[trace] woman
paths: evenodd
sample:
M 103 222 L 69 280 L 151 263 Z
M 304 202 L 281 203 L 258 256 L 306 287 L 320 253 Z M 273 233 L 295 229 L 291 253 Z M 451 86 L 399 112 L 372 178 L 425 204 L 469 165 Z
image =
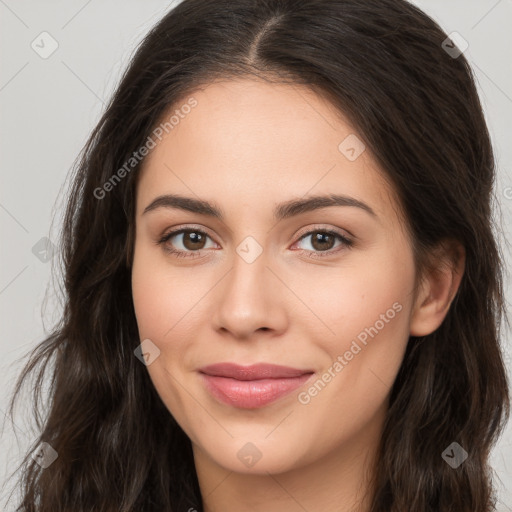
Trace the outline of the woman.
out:
M 488 455 L 510 411 L 507 380 L 499 344 L 499 327 L 504 308 L 500 256 L 492 230 L 491 201 L 495 167 L 489 136 L 470 67 L 454 43 L 431 18 L 403 0 L 218 0 L 184 0 L 159 22 L 142 43 L 83 152 L 70 195 L 62 236 L 67 300 L 61 324 L 37 349 L 16 386 L 40 364 L 53 361 L 51 400 L 35 453 L 27 455 L 21 476 L 25 511 L 280 511 L 449 512 L 486 512 L 495 509 Z

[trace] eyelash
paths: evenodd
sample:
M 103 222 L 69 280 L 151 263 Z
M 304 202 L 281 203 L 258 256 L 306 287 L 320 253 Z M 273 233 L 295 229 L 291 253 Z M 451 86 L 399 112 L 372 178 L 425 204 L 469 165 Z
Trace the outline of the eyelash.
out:
M 164 235 L 157 241 L 157 245 L 163 245 L 166 252 L 180 258 L 195 258 L 200 257 L 201 250 L 197 251 L 184 251 L 175 249 L 165 245 L 169 239 L 179 234 L 192 232 L 201 234 L 211 239 L 211 237 L 204 231 L 198 228 L 192 227 L 188 227 L 186 228 L 181 228 L 170 232 Z M 354 242 L 336 231 L 328 229 L 319 229 L 317 228 L 309 231 L 301 235 L 297 241 L 298 242 L 311 235 L 317 233 L 332 235 L 338 238 L 347 249 L 349 249 L 353 246 Z M 319 259 L 331 256 L 343 250 L 343 246 L 336 249 L 330 249 L 326 251 L 313 251 L 302 249 L 301 251 L 306 253 L 307 256 L 313 259 Z

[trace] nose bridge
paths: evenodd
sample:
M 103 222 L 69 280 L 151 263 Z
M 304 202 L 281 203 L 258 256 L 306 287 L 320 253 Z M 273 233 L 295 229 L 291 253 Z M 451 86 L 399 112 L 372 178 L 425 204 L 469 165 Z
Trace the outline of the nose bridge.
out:
M 232 262 L 232 270 L 228 278 L 229 283 L 226 290 L 226 299 L 228 294 L 241 306 L 241 309 L 250 307 L 254 313 L 266 303 L 264 299 L 268 291 L 268 274 L 270 273 L 267 267 L 270 263 L 268 255 L 268 251 L 251 236 L 248 236 L 236 247 Z
M 266 249 L 252 236 L 246 236 L 235 248 L 232 261 L 232 268 L 225 277 L 224 286 L 222 286 L 215 314 L 215 321 L 217 328 L 223 327 L 237 336 L 246 337 L 252 332 L 263 327 L 273 329 L 279 329 L 279 319 L 283 320 L 282 302 L 280 298 L 279 282 L 268 268 L 272 266 L 270 251 Z

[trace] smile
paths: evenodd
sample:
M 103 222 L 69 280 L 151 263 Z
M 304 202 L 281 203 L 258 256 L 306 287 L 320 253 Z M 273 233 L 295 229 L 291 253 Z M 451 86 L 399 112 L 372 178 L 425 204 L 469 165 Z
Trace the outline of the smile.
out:
M 265 364 L 254 365 L 246 367 L 229 363 L 223 363 L 202 368 L 198 371 L 205 387 L 210 394 L 222 403 L 235 407 L 247 409 L 256 409 L 271 403 L 290 393 L 308 381 L 314 373 L 312 370 L 301 370 L 288 367 Z

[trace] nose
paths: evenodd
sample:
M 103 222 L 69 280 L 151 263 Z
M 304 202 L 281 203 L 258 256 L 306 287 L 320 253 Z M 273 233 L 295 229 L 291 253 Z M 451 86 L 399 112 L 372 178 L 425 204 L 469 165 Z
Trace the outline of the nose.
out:
M 252 262 L 238 254 L 234 254 L 232 267 L 225 276 L 218 287 L 213 317 L 213 328 L 218 331 L 229 332 L 234 338 L 247 340 L 254 337 L 256 331 L 267 332 L 266 336 L 277 336 L 286 329 L 287 321 L 286 305 L 287 301 L 286 293 L 291 294 L 277 274 L 265 250 Z

